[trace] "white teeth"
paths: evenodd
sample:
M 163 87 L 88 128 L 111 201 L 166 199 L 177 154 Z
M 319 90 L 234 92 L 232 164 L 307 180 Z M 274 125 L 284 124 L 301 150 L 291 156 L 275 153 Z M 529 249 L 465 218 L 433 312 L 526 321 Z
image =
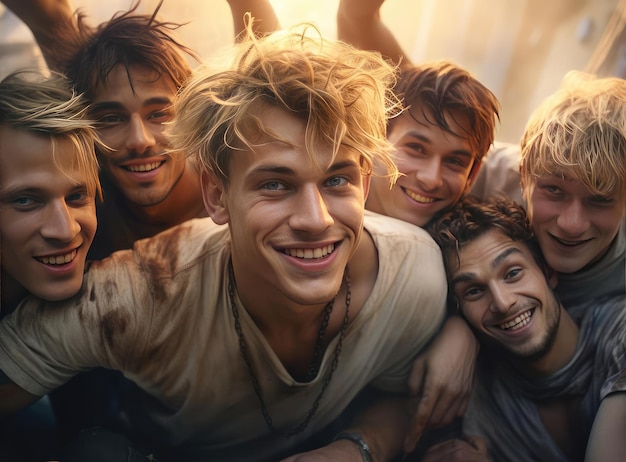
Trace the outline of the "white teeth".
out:
M 334 243 L 324 247 L 312 249 L 285 249 L 284 252 L 290 256 L 305 259 L 317 259 L 322 258 L 333 252 L 335 247 Z
M 138 165 L 130 165 L 126 167 L 129 171 L 134 172 L 145 172 L 153 170 L 159 167 L 162 163 L 163 162 L 151 162 L 153 163 Z
M 71 262 L 75 257 L 78 251 L 74 250 L 67 254 L 63 255 L 51 256 L 37 257 L 38 260 L 45 264 L 52 265 L 62 265 Z
M 502 324 L 497 327 L 503 330 L 509 330 L 514 331 L 519 329 L 523 327 L 529 323 L 534 310 L 529 310 L 524 312 L 519 315 L 513 320 Z
M 414 200 L 421 203 L 430 203 L 434 202 L 434 199 L 428 197 L 422 196 L 412 192 L 405 188 L 406 194 Z

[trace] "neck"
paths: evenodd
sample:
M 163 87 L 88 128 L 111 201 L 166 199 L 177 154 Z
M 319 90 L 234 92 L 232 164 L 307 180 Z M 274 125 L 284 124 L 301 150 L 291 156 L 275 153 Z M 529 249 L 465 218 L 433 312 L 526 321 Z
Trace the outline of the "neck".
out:
M 130 203 L 123 197 L 117 196 L 117 200 L 120 210 L 125 210 L 127 216 L 134 224 L 135 229 L 140 230 L 138 234 L 149 236 L 182 223 L 190 219 L 207 216 L 202 198 L 200 178 L 194 165 L 189 161 L 183 173 L 166 199 L 158 204 L 150 206 L 138 206 Z
M 268 341 L 285 342 L 290 336 L 293 340 L 309 338 L 314 338 L 324 314 L 327 305 L 334 299 L 334 307 L 329 320 L 328 329 L 329 338 L 339 331 L 343 318 L 342 314 L 345 310 L 348 285 L 344 283 L 344 277 L 337 281 L 338 285 L 334 291 L 327 291 L 329 297 L 315 302 L 305 295 L 304 301 L 297 300 L 298 294 L 291 296 L 270 284 L 259 284 L 257 276 L 247 271 L 245 265 L 238 265 L 233 254 L 229 272 L 229 276 L 233 282 L 235 292 L 239 298 L 241 308 L 245 310 Z
M 573 357 L 576 351 L 579 333 L 579 327 L 561 305 L 560 319 L 553 342 L 544 354 L 539 357 L 528 362 L 522 363 L 520 368 L 525 375 L 532 377 L 546 377 L 551 375 L 566 366 Z

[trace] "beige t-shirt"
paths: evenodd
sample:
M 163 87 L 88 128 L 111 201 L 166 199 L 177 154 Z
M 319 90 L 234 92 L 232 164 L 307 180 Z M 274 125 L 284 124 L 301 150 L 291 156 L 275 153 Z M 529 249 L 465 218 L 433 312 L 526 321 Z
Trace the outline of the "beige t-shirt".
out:
M 150 239 L 137 242 L 133 251 L 121 251 L 100 262 L 94 262 L 86 274 L 83 292 L 64 303 L 47 303 L 31 298 L 0 325 L 0 368 L 17 384 L 35 395 L 44 395 L 66 381 L 78 371 L 98 366 L 119 369 L 149 395 L 138 401 L 140 413 L 130 416 L 141 432 L 169 446 L 178 446 L 186 460 L 271 460 L 325 427 L 341 413 L 360 390 L 370 384 L 387 391 L 405 392 L 412 359 L 437 331 L 444 317 L 446 290 L 445 275 L 439 249 L 425 231 L 410 224 L 367 212 L 364 226 L 373 238 L 379 254 L 379 273 L 370 297 L 346 331 L 338 367 L 306 432 L 288 439 L 269 432 L 240 350 L 227 290 L 227 264 L 230 252 L 228 229 L 204 219 L 193 220 Z M 251 355 L 252 363 L 275 427 L 287 432 L 303 421 L 322 385 L 326 371 L 331 364 L 337 337 L 327 349 L 317 378 L 306 384 L 293 381 L 245 310 L 241 309 L 241 324 Z

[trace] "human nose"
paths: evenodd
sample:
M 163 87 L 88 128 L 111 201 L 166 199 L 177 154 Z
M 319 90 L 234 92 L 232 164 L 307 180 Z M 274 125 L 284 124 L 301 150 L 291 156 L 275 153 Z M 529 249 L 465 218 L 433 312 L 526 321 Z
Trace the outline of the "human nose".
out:
M 155 145 L 155 138 L 154 136 L 146 125 L 144 121 L 139 114 L 132 114 L 130 118 L 128 136 L 126 140 L 126 146 L 128 150 L 139 153 L 143 153 L 151 147 Z
M 570 236 L 578 236 L 585 232 L 589 226 L 589 222 L 586 216 L 583 205 L 577 200 L 573 200 L 564 205 L 557 218 L 557 225 L 563 232 Z
M 302 189 L 297 195 L 297 199 L 293 205 L 293 209 L 290 222 L 292 228 L 305 231 L 312 233 L 319 233 L 324 231 L 333 223 L 333 219 L 329 211 L 324 197 L 317 187 L 313 186 L 309 186 Z
M 63 242 L 70 242 L 80 232 L 81 227 L 64 201 L 56 201 L 49 207 L 49 211 L 41 229 L 41 234 L 44 238 L 57 240 Z
M 503 282 L 495 282 L 490 284 L 491 302 L 490 309 L 492 312 L 507 313 L 512 308 L 516 301 L 516 297 L 507 285 Z
M 433 158 L 420 162 L 419 166 L 416 170 L 415 174 L 418 181 L 423 188 L 428 191 L 434 190 L 442 185 L 441 164 L 437 158 Z

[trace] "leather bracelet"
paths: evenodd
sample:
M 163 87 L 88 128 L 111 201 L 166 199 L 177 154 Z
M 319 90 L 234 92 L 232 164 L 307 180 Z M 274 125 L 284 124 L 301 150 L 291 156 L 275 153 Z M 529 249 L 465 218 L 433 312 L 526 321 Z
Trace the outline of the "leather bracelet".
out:
M 359 448 L 360 453 L 364 462 L 373 462 L 369 446 L 365 441 L 360 433 L 341 432 L 334 437 L 333 441 L 344 439 L 349 440 L 357 444 Z

